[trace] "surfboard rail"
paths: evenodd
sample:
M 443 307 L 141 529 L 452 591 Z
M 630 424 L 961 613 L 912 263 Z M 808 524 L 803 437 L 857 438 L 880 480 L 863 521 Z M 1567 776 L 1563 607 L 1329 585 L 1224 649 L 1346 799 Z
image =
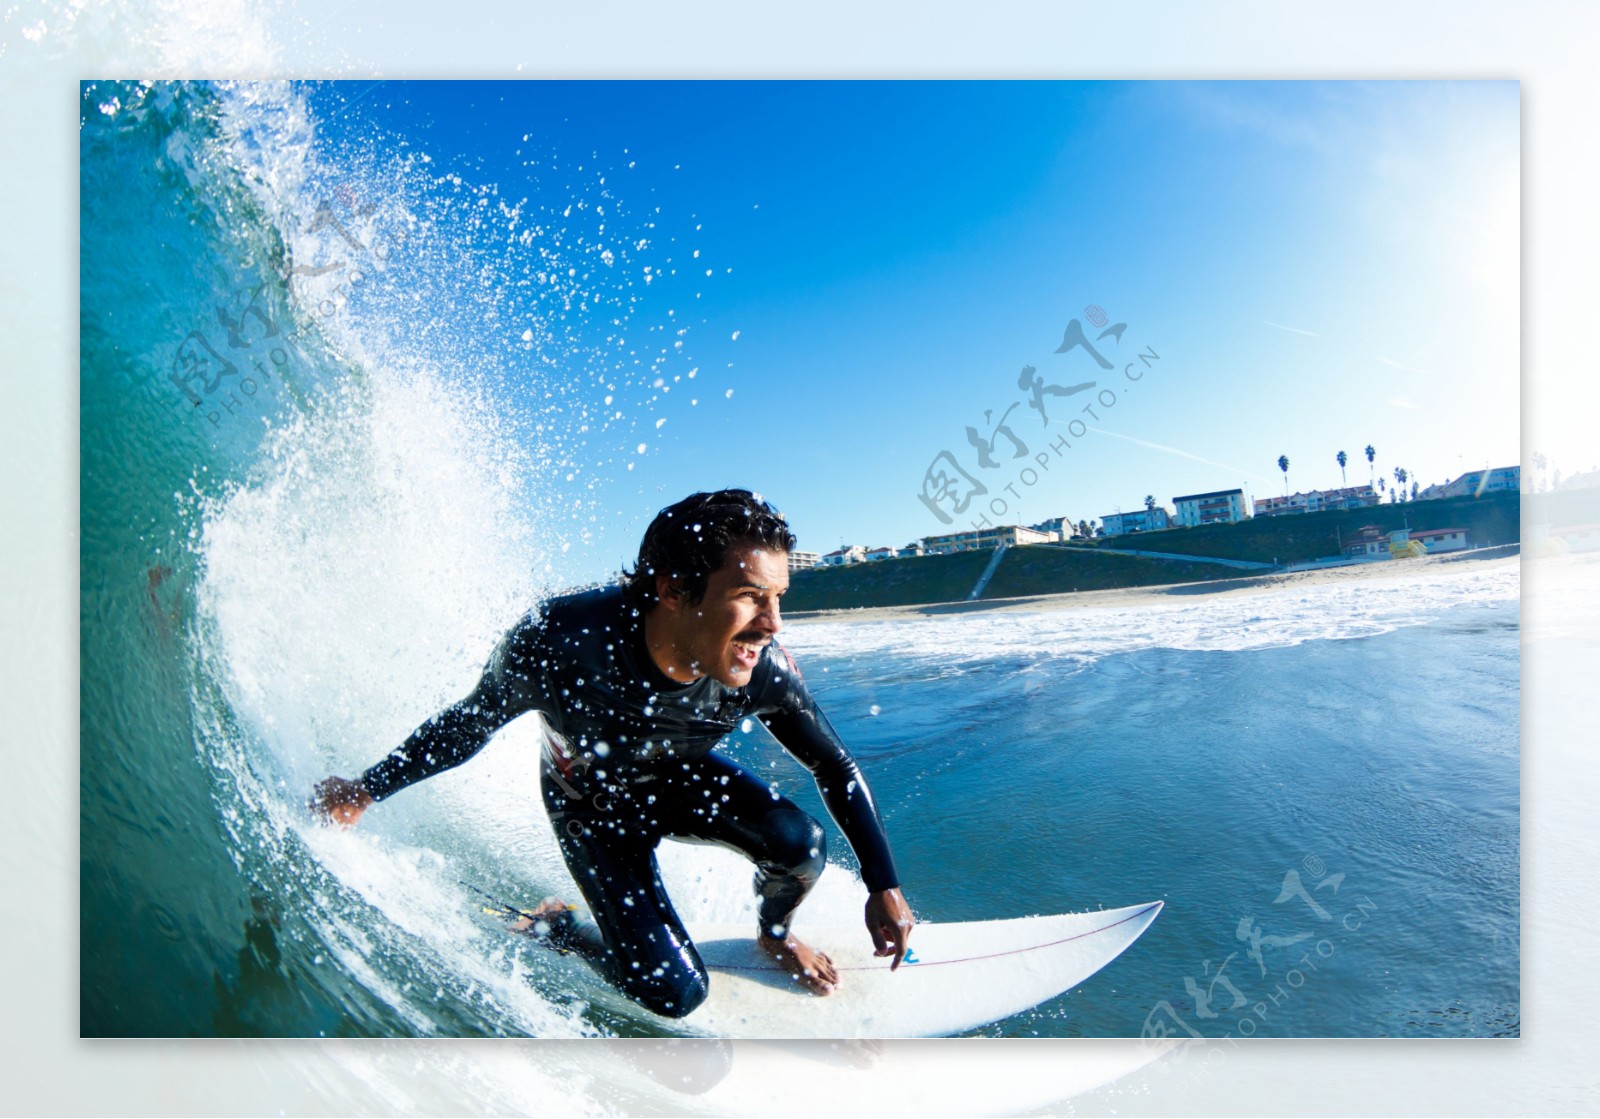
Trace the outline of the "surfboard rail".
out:
M 827 951 L 844 977 L 834 994 L 814 996 L 774 962 L 761 957 L 750 931 L 742 926 L 689 924 L 688 930 L 713 977 L 705 1004 L 674 1026 L 705 1035 L 739 1038 L 929 1037 L 961 1033 L 1020 1013 L 1072 989 L 1113 961 L 1145 931 L 1164 907 L 1161 900 L 1117 909 L 989 921 L 918 924 L 909 955 L 893 972 L 890 959 L 874 957 L 865 930 L 858 928 L 806 928 L 806 941 Z

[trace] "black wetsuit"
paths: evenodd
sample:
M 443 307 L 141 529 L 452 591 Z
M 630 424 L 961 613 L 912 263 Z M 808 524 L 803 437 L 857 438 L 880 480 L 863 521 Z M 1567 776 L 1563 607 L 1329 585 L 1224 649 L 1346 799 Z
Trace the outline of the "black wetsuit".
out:
M 678 1018 L 697 1007 L 707 992 L 707 973 L 660 882 L 654 850 L 664 836 L 725 845 L 741 851 L 755 863 L 761 929 L 780 936 L 825 865 L 826 837 L 819 823 L 759 778 L 711 750 L 746 717 L 757 717 L 816 780 L 825 803 L 858 857 L 867 889 L 879 892 L 899 885 L 889 846 L 866 783 L 849 752 L 815 704 L 790 656 L 774 641 L 764 649 L 745 688 L 730 688 L 706 676 L 685 686 L 657 669 L 645 645 L 642 614 L 614 587 L 554 599 L 516 625 L 498 645 L 475 692 L 427 722 L 359 780 L 375 800 L 471 758 L 503 724 L 534 709 L 546 723 L 541 789 L 561 850 L 595 918 L 601 943 L 586 941 L 558 924 L 557 944 L 583 953 L 611 983 L 652 1011 Z

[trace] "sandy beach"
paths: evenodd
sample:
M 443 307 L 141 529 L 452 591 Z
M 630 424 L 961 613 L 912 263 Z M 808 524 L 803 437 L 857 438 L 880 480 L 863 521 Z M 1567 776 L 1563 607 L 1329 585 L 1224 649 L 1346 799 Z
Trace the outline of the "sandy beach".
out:
M 887 607 L 877 607 L 785 613 L 786 624 L 804 624 L 808 622 L 871 621 L 985 612 L 1030 612 L 1075 609 L 1126 608 L 1199 596 L 1242 596 L 1351 580 L 1389 580 L 1413 577 L 1464 564 L 1501 566 L 1521 563 L 1517 545 L 1405 560 L 1384 560 L 1345 566 L 1236 577 L 1208 581 L 985 600 Z

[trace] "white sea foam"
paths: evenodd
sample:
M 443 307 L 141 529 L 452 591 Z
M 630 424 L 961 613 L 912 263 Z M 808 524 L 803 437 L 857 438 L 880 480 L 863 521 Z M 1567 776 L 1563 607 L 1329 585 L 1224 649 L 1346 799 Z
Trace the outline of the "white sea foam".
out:
M 579 900 L 538 798 L 536 718 L 505 728 L 473 762 L 381 804 L 348 834 L 315 826 L 303 807 L 314 781 L 330 774 L 355 775 L 400 743 L 416 726 L 472 688 L 496 639 L 539 595 L 562 584 L 556 567 L 582 487 L 567 472 L 590 422 L 653 427 L 652 365 L 605 384 L 605 420 L 589 384 L 566 373 L 579 344 L 539 327 L 523 351 L 562 370 L 530 415 L 510 415 L 492 402 L 505 348 L 467 329 L 467 347 L 453 347 L 458 322 L 496 322 L 504 290 L 524 288 L 515 265 L 473 259 L 479 223 L 499 220 L 502 234 L 521 228 L 528 214 L 490 206 L 494 192 L 426 178 L 415 162 L 320 156 L 315 121 L 296 86 L 224 86 L 220 147 L 186 136 L 178 155 L 202 194 L 220 173 L 245 183 L 291 264 L 309 269 L 291 285 L 291 304 L 322 380 L 304 386 L 285 422 L 267 432 L 243 480 L 197 499 L 197 745 L 225 791 L 219 807 L 238 867 L 270 890 L 289 878 L 329 963 L 417 1034 L 445 1031 L 439 1007 L 476 1019 L 473 1028 L 565 1038 L 593 1034 L 583 1000 L 622 1004 L 584 972 L 552 970 L 549 957 L 479 915 L 475 885 L 520 906 L 552 893 Z M 668 843 L 661 851 L 662 874 L 685 921 L 755 922 L 748 863 L 723 851 Z M 320 316 L 323 269 L 350 256 L 347 234 L 364 245 L 424 219 L 443 229 L 466 213 L 465 232 L 408 241 L 366 291 Z M 601 243 L 561 229 L 524 231 L 528 270 L 593 254 Z M 860 885 L 836 873 L 807 907 L 811 921 L 859 923 Z M 629 297 L 625 282 L 575 289 L 552 274 L 539 299 L 611 301 L 625 330 Z M 330 196 L 343 229 L 316 218 Z M 618 240 L 612 260 L 638 256 Z M 379 200 L 363 220 L 361 200 Z
M 1128 606 L 1029 611 L 977 612 L 887 620 L 810 622 L 787 629 L 782 640 L 796 652 L 824 656 L 886 655 L 952 666 L 1003 657 L 1088 659 L 1146 648 L 1189 650 L 1236 650 L 1290 646 L 1309 641 L 1363 637 L 1428 622 L 1456 607 L 1492 604 L 1519 597 L 1519 568 L 1514 564 L 1444 563 L 1421 573 L 1302 585 L 1288 584 L 1238 596 L 1197 594 Z

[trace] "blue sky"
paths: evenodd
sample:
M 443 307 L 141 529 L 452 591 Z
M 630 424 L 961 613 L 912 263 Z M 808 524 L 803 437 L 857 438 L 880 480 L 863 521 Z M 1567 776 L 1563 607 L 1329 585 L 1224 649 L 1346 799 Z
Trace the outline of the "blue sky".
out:
M 599 377 L 513 353 L 502 371 L 508 408 L 553 376 L 626 416 L 616 430 L 580 439 L 589 495 L 611 512 L 585 544 L 581 572 L 598 578 L 628 558 L 653 510 L 693 490 L 740 484 L 760 489 L 788 512 L 805 548 L 890 544 L 969 525 L 998 496 L 1004 523 L 1093 518 L 1188 492 L 1244 486 L 1256 497 L 1284 492 L 1277 456 L 1289 456 L 1291 489 L 1340 485 L 1337 451 L 1347 451 L 1351 483 L 1368 479 L 1363 447 L 1374 444 L 1381 475 L 1403 466 L 1425 486 L 1480 466 L 1518 462 L 1519 90 L 1516 83 L 537 83 L 349 85 L 319 88 L 325 135 L 379 132 L 429 156 L 428 168 L 555 211 L 578 199 L 606 198 L 605 238 L 649 237 L 622 268 L 673 261 L 659 282 L 630 284 L 629 351 L 644 337 L 667 352 L 650 371 L 603 344 Z M 943 450 L 990 491 L 946 526 L 918 498 L 926 472 Z M 1066 326 L 1093 304 L 1127 330 L 1099 344 L 1118 367 L 1106 373 L 1083 353 L 1055 354 Z M 1015 406 L 1008 420 L 1028 456 L 998 435 L 995 469 L 984 470 L 964 433 Z M 1093 391 L 1046 401 L 1052 423 L 1028 408 L 1017 375 L 1026 364 L 1051 384 L 1097 383 Z M 504 229 L 474 227 L 508 280 L 537 266 L 491 245 Z M 1160 355 L 1137 384 L 1122 378 L 1122 362 L 1150 350 Z M 1070 442 L 1039 471 L 1033 456 Z M 1082 412 L 1105 389 L 1115 405 Z M 521 334 L 514 320 L 488 328 Z

